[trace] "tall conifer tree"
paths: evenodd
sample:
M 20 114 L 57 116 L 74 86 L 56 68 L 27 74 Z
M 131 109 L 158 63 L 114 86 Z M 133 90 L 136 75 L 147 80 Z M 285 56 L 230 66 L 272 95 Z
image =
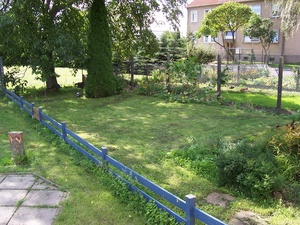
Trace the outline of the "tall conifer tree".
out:
M 110 30 L 107 17 L 107 10 L 105 4 L 105 0 L 93 0 L 90 10 L 89 15 L 89 20 L 90 24 L 88 36 L 88 54 L 89 58 L 87 64 L 87 71 L 88 73 L 85 87 L 86 97 L 106 97 L 115 94 L 116 86 L 116 82 L 115 78 L 113 74 L 112 61 L 112 47 Z

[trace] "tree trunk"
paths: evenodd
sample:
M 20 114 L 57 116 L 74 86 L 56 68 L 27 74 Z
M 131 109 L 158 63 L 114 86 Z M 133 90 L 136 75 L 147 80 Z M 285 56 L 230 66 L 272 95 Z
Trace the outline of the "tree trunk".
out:
M 56 76 L 51 76 L 47 78 L 46 84 L 46 88 L 49 89 L 56 89 L 56 90 L 60 89 L 60 85 L 58 84 Z
M 47 79 L 46 81 L 46 85 L 47 89 L 56 89 L 56 90 L 60 89 L 60 85 L 58 84 L 57 79 L 55 72 L 55 68 L 54 63 L 52 51 L 48 54 L 49 63 L 43 68 L 43 70 L 44 74 Z

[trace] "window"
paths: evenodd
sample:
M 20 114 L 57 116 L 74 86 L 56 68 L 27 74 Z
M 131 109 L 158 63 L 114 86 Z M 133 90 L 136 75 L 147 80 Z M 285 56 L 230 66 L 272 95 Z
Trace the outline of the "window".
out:
M 232 39 L 233 38 L 232 33 L 231 31 L 226 31 L 225 34 L 225 39 Z M 235 31 L 233 35 L 234 35 L 234 38 L 236 38 L 236 36 Z
M 279 5 L 276 4 L 272 4 L 271 8 L 272 7 L 271 17 L 273 18 L 276 18 L 280 16 L 280 10 Z
M 203 40 L 204 43 L 215 43 L 215 41 L 219 41 L 218 40 L 216 36 L 215 38 L 210 35 L 209 36 L 205 36 Z
M 247 43 L 251 43 L 256 42 L 254 43 L 259 42 L 259 38 L 255 37 L 244 36 L 244 42 Z
M 205 16 L 205 15 L 211 11 L 211 9 L 205 9 L 204 12 L 204 18 Z
M 278 43 L 279 41 L 279 31 L 277 31 L 275 30 L 276 35 L 275 36 L 273 39 L 272 43 Z
M 253 12 L 257 14 L 259 16 L 261 16 L 261 6 L 259 5 L 255 5 L 251 6 Z
M 198 22 L 198 11 L 197 10 L 193 10 L 192 12 L 191 10 L 191 22 Z

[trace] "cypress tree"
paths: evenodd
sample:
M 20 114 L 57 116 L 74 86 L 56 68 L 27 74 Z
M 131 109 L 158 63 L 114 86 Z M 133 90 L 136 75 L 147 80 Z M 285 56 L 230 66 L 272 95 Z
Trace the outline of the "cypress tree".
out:
M 85 86 L 85 92 L 86 96 L 91 98 L 96 97 L 105 97 L 110 96 L 116 93 L 116 80 L 113 74 L 112 59 L 112 47 L 110 30 L 107 17 L 107 10 L 105 4 L 105 0 L 93 0 L 89 13 L 89 20 L 90 24 L 88 36 L 88 54 L 87 71 L 88 73 Z

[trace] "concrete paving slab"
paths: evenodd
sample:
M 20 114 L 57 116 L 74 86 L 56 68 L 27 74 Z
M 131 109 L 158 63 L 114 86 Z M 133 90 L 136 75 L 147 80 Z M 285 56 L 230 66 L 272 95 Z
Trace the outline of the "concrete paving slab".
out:
M 56 216 L 58 212 L 58 209 L 54 208 L 40 208 L 24 207 L 20 207 L 9 222 L 8 225 L 49 225 L 53 224 L 53 220 Z
M 0 189 L 29 189 L 34 183 L 36 179 L 33 175 L 29 174 L 31 175 L 8 175 L 0 184 Z
M 22 206 L 58 206 L 64 197 L 64 192 L 63 192 L 56 190 L 31 190 L 26 197 L 25 201 L 23 202 Z
M 6 176 L 2 175 L 0 175 L 0 184 Z
M 7 223 L 13 215 L 17 208 L 18 207 L 0 207 L 0 225 L 6 225 Z
M 43 190 L 47 189 L 48 190 L 59 190 L 57 189 L 59 188 L 54 185 L 50 183 L 49 182 L 42 179 L 40 179 L 36 180 L 36 181 L 32 187 L 32 189 Z
M 27 193 L 27 190 L 0 190 L 0 206 L 16 206 L 18 202 L 23 200 L 25 197 Z
M 52 225 L 55 218 L 58 214 L 60 209 L 60 202 L 67 197 L 67 193 L 62 191 L 59 186 L 41 177 L 30 173 L 31 174 L 8 174 L 10 175 L 2 174 L 0 176 L 0 225 Z

